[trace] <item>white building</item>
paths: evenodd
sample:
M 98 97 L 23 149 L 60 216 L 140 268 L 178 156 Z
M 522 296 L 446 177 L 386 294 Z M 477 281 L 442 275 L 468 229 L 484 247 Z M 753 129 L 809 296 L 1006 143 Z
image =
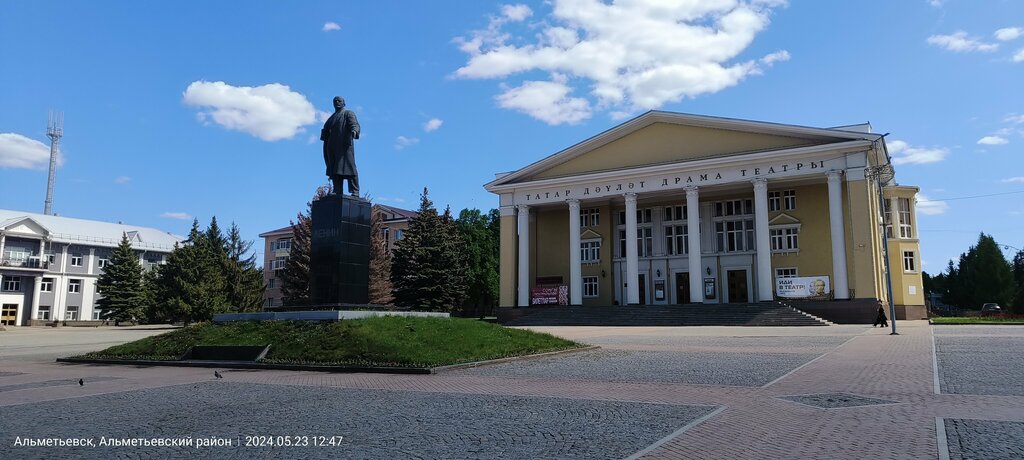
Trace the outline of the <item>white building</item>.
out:
M 157 229 L 96 221 L 0 209 L 0 322 L 4 325 L 40 325 L 55 321 L 84 321 L 99 320 L 101 312 L 94 306 L 97 299 L 96 282 L 124 234 L 130 238 L 144 268 L 149 269 L 164 262 L 167 255 L 182 238 Z

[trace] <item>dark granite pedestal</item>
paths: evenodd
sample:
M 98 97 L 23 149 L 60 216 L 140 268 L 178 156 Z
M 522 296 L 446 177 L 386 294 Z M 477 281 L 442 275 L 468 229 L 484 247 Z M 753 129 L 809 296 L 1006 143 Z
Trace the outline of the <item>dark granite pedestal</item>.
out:
M 366 304 L 368 299 L 371 211 L 371 203 L 358 197 L 336 194 L 326 196 L 312 203 L 312 227 L 310 261 L 310 288 L 311 302 L 316 305 Z

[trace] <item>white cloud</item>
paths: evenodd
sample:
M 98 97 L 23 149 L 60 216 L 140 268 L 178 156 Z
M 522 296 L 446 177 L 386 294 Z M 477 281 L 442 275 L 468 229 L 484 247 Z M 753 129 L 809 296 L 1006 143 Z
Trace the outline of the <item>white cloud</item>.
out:
M 977 144 L 984 145 L 1003 145 L 1008 143 L 1009 141 L 1003 137 L 995 136 L 985 136 L 977 141 Z
M 492 18 L 487 28 L 454 39 L 461 50 L 469 55 L 467 62 L 453 73 L 455 78 L 505 80 L 498 101 L 501 106 L 527 113 L 551 124 L 572 123 L 589 117 L 592 110 L 604 110 L 621 115 L 719 91 L 737 84 L 749 75 L 757 75 L 773 63 L 789 59 L 789 53 L 783 50 L 746 62 L 734 61 L 768 25 L 771 8 L 786 5 L 782 0 L 738 1 L 733 0 L 673 2 L 638 0 L 620 0 L 609 4 L 599 0 L 551 0 L 552 12 L 535 23 L 520 27 L 521 34 L 515 36 L 505 29 L 524 16 L 509 14 L 507 7 L 502 16 Z M 535 76 L 518 81 L 508 81 L 513 75 L 540 72 L 549 74 L 547 81 L 538 81 Z M 588 90 L 590 94 L 570 97 L 574 90 Z
M 886 144 L 892 157 L 892 161 L 894 165 L 911 164 L 923 164 L 939 162 L 944 160 L 950 153 L 948 149 L 935 147 L 931 148 L 914 147 L 901 140 L 895 140 Z
M 117 184 L 125 184 L 129 183 L 132 179 L 131 177 L 125 176 L 119 176 L 113 180 Z
M 1017 177 L 1013 177 L 1002 180 L 1003 183 L 1019 183 L 1024 184 L 1024 176 L 1019 176 Z
M 1024 34 L 1024 29 L 1017 27 L 1011 27 L 1007 28 L 1002 28 L 995 31 L 993 35 L 997 39 L 1001 41 L 1008 41 L 1013 40 L 1019 37 Z
M 160 217 L 165 218 L 177 219 L 182 220 L 186 220 L 193 219 L 193 216 L 187 213 L 181 212 L 165 212 L 160 215 Z
M 440 128 L 443 124 L 443 120 L 436 118 L 432 118 L 424 124 L 423 129 L 427 132 L 431 132 L 436 130 Z
M 937 215 L 944 214 L 949 208 L 948 204 L 943 201 L 930 201 L 927 196 L 919 193 L 917 196 L 916 207 L 918 214 L 933 215 Z
M 1010 114 L 1011 115 L 1007 115 L 1004 119 L 1005 122 L 1017 124 L 1024 124 L 1024 115 Z
M 1016 52 L 1012 58 L 1013 63 L 1014 62 L 1024 62 L 1024 48 L 1022 48 Z
M 502 5 L 502 15 L 510 21 L 516 22 L 525 20 L 533 14 L 532 10 L 527 5 L 519 4 L 514 5 Z
M 276 83 L 256 87 L 240 86 L 236 87 L 221 81 L 213 82 L 197 81 L 190 84 L 184 93 L 184 102 L 191 106 L 205 108 L 207 112 L 201 112 L 196 117 L 201 121 L 212 121 L 228 129 L 246 132 L 263 140 L 272 141 L 291 138 L 304 130 L 302 126 L 314 123 L 317 119 L 317 112 L 312 104 L 300 93 L 292 91 L 288 86 Z
M 14 133 L 0 133 L 0 168 L 48 169 L 50 156 L 49 146 L 39 141 Z M 62 164 L 62 155 L 58 154 L 58 164 Z
M 943 0 L 928 0 L 928 3 L 933 7 L 941 8 L 943 5 Z
M 336 31 L 341 29 L 340 25 L 334 22 L 327 22 L 322 26 L 322 31 L 326 32 L 331 31 Z
M 412 137 L 398 136 L 396 139 L 394 147 L 397 150 L 402 150 L 408 147 L 414 146 L 420 142 L 419 138 Z
M 936 35 L 930 36 L 927 40 L 928 43 L 934 45 L 956 52 L 991 52 L 998 49 L 998 44 L 984 42 L 977 38 L 968 36 L 966 32 L 962 31 L 958 31 L 950 35 Z
M 402 198 L 377 197 L 377 201 L 385 202 L 404 203 L 406 202 L 406 200 Z
M 581 98 L 569 97 L 572 88 L 561 82 L 535 81 L 528 81 L 519 87 L 507 89 L 504 93 L 495 97 L 500 107 L 519 111 L 552 125 L 566 123 L 575 124 L 590 117 L 591 113 L 588 100 Z

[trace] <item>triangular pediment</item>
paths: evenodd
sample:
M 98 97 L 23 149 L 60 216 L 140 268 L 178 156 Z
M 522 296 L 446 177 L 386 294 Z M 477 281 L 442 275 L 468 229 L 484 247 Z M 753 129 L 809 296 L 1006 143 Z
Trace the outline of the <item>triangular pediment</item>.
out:
M 22 217 L 8 220 L 0 224 L 0 229 L 8 234 L 17 235 L 44 237 L 50 233 L 48 229 L 36 221 L 29 217 Z
M 758 153 L 824 146 L 852 141 L 878 138 L 875 134 L 837 129 L 808 127 L 694 115 L 652 111 L 512 173 L 502 175 L 488 185 L 488 187 L 597 173 Z
M 598 233 L 590 229 L 583 231 L 580 236 L 581 240 L 585 240 L 602 239 L 603 237 Z
M 800 220 L 785 213 L 780 213 L 779 215 L 769 220 L 769 225 L 789 225 L 800 224 Z

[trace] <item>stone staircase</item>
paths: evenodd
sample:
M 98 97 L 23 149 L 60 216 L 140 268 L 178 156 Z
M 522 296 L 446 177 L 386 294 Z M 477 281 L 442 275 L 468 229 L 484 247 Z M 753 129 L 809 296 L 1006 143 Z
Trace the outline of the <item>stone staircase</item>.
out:
M 727 304 L 705 305 L 697 304 L 662 306 L 622 306 L 588 307 L 577 306 L 533 307 L 534 311 L 505 322 L 506 326 L 825 326 L 831 323 L 786 305 L 775 303 L 753 303 L 749 304 Z

